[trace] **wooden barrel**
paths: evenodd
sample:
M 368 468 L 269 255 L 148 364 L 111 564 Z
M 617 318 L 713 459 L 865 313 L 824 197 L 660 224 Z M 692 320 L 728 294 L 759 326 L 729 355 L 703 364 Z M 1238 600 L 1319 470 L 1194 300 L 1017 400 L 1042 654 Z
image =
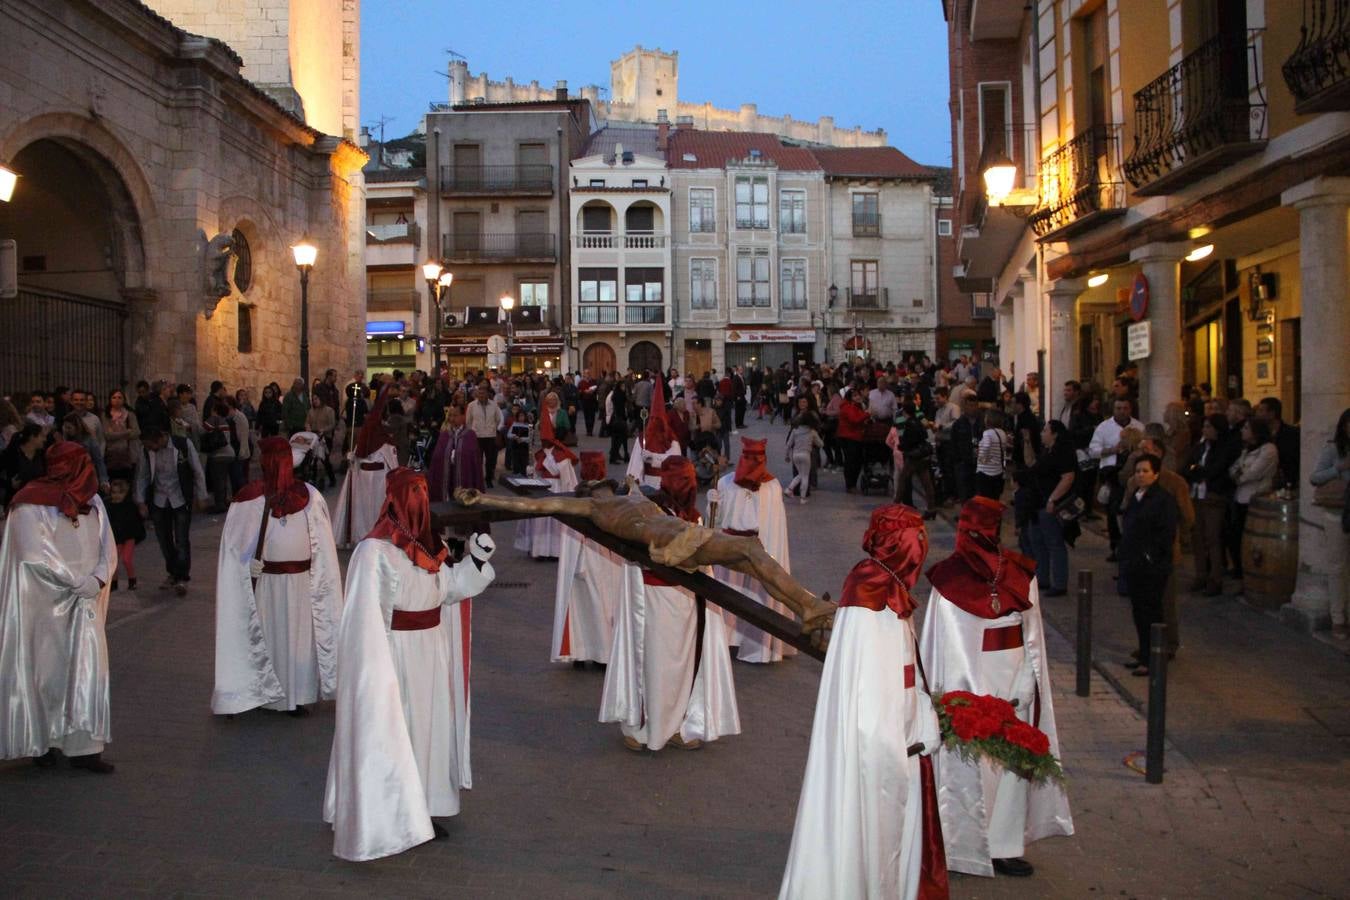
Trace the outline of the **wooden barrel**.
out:
M 1249 505 L 1242 547 L 1244 597 L 1248 603 L 1261 608 L 1274 609 L 1290 601 L 1295 587 L 1298 563 L 1298 500 L 1270 494 L 1254 497 Z

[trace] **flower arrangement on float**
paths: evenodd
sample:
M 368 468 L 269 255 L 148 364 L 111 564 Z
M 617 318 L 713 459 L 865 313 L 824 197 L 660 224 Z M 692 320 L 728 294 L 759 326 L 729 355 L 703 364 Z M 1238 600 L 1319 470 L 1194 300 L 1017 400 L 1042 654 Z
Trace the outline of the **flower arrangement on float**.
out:
M 944 745 L 967 761 L 975 762 L 984 759 L 1036 784 L 1048 781 L 1063 781 L 1064 773 L 1060 762 L 1050 751 L 1049 739 L 1041 730 L 1017 717 L 1014 705 L 1006 700 L 988 695 L 978 695 L 968 691 L 952 691 L 939 694 L 934 707 L 940 723 Z

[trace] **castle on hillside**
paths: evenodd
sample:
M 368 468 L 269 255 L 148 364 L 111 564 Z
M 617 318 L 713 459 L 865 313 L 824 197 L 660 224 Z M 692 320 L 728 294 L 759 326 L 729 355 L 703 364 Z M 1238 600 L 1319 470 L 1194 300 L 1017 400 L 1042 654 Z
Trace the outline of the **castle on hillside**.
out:
M 741 104 L 738 109 L 717 108 L 711 102 L 685 102 L 678 97 L 678 53 L 638 46 L 611 62 L 611 81 L 608 99 L 601 99 L 599 85 L 582 86 L 580 96 L 590 102 L 598 120 L 614 123 L 657 123 L 660 111 L 674 112 L 675 121 L 703 130 L 770 133 L 789 140 L 839 147 L 886 147 L 887 137 L 885 130 L 866 131 L 859 127 L 837 128 L 832 117 L 826 115 L 814 121 L 794 119 L 791 115 L 762 116 L 754 103 Z M 554 87 L 543 87 L 536 81 L 518 84 L 510 77 L 495 82 L 484 73 L 470 74 L 466 59 L 452 59 L 449 64 L 449 105 L 551 101 L 565 81 Z

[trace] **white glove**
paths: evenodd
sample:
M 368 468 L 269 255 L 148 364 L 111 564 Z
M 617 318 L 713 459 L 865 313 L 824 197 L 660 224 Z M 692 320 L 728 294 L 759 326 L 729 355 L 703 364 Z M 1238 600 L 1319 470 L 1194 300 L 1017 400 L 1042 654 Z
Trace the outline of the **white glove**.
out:
M 249 563 L 249 570 L 251 578 L 257 579 L 264 572 L 264 562 L 259 559 L 252 559 Z
M 470 539 L 468 547 L 471 557 L 481 562 L 487 562 L 495 552 L 495 543 L 489 534 L 483 533 L 474 533 Z
M 101 590 L 101 586 L 97 578 L 91 575 L 85 578 L 81 583 L 74 588 L 74 594 L 81 599 L 93 599 L 97 598 Z
M 707 501 L 711 504 L 716 504 L 720 503 L 720 494 L 718 490 L 714 488 L 707 491 Z

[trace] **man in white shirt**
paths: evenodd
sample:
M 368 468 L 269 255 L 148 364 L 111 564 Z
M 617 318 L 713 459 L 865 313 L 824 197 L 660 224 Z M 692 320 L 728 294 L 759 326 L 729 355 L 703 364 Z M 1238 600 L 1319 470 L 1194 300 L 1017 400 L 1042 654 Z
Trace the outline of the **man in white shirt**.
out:
M 137 471 L 134 497 L 142 518 L 151 518 L 165 563 L 167 578 L 162 586 L 173 590 L 179 596 L 186 595 L 186 583 L 189 579 L 191 560 L 189 534 L 193 504 L 204 507 L 207 499 L 204 471 L 195 449 L 187 438 L 170 436 L 152 427 L 141 434 L 144 457 Z
M 877 387 L 871 390 L 868 395 L 868 411 L 873 419 L 889 423 L 894 419 L 896 407 L 896 397 L 887 378 L 878 378 Z
M 485 383 L 477 388 L 475 402 L 469 404 L 466 413 L 466 424 L 477 436 L 479 447 L 483 457 L 484 479 L 486 488 L 493 487 L 498 448 L 498 433 L 502 424 L 502 415 L 500 407 L 493 401 L 491 390 Z
M 1120 539 L 1118 513 L 1123 487 L 1117 474 L 1127 448 L 1122 439 L 1123 431 L 1130 430 L 1143 431 L 1143 425 L 1132 416 L 1132 403 L 1128 398 L 1118 397 L 1113 403 L 1113 416 L 1101 422 L 1094 431 L 1088 447 L 1089 456 L 1100 461 L 1099 473 L 1103 483 L 1108 486 L 1110 493 L 1106 506 L 1109 542 L 1111 551 L 1107 561 L 1115 561 L 1115 552 Z

